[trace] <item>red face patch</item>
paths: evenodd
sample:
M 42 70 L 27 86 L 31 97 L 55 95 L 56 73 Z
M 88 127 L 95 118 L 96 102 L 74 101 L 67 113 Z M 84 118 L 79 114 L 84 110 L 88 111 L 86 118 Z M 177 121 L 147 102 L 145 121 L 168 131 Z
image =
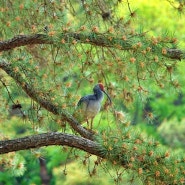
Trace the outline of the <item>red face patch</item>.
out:
M 99 83 L 99 86 L 102 91 L 104 91 L 104 87 L 102 83 Z

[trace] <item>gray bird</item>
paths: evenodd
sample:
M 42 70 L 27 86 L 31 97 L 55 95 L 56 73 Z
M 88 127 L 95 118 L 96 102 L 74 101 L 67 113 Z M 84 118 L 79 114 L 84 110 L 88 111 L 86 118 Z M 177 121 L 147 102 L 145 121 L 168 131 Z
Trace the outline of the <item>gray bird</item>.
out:
M 111 104 L 111 99 L 109 95 L 105 92 L 104 87 L 102 83 L 98 83 L 98 84 L 94 86 L 93 90 L 94 94 L 88 95 L 85 96 L 80 99 L 77 105 L 78 109 L 79 107 L 81 111 L 81 115 L 83 119 L 83 120 L 87 121 L 88 128 L 89 126 L 89 120 L 91 120 L 90 123 L 90 129 L 92 129 L 92 125 L 94 117 L 95 117 L 100 110 L 102 101 L 103 101 L 104 96 L 104 92 L 106 94 Z

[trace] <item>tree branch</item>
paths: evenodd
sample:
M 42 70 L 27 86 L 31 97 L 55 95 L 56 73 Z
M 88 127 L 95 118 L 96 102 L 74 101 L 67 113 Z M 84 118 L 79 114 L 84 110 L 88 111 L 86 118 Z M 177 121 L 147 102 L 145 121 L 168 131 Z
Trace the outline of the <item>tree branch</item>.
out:
M 93 133 L 92 133 L 81 126 L 79 122 L 76 120 L 68 113 L 54 104 L 49 100 L 46 97 L 48 96 L 40 96 L 41 92 L 34 89 L 34 87 L 27 83 L 25 79 L 23 78 L 19 72 L 15 72 L 13 69 L 13 65 L 3 60 L 0 60 L 0 68 L 2 69 L 18 83 L 26 93 L 28 96 L 34 100 L 44 108 L 50 112 L 56 115 L 58 115 L 62 117 L 62 119 L 68 122 L 72 128 L 82 136 L 89 139 L 93 140 Z M 42 94 L 44 94 L 43 92 Z
M 53 39 L 56 37 L 52 37 L 45 34 L 22 35 L 15 36 L 15 37 L 9 40 L 5 41 L 0 41 L 0 52 L 10 50 L 21 46 L 37 44 L 61 44 L 60 40 L 64 39 L 66 43 L 72 43 L 73 40 L 79 41 L 81 43 L 85 44 L 89 44 L 97 46 L 108 47 L 116 48 L 122 50 L 133 50 L 133 44 L 131 39 L 125 40 L 122 39 L 118 37 L 115 37 L 104 34 L 90 33 L 86 34 L 78 33 L 69 32 L 71 33 L 63 33 L 56 35 L 57 39 Z M 172 59 L 178 60 L 185 59 L 185 52 L 178 49 L 174 49 L 166 48 L 167 52 L 167 55 L 163 55 L 166 57 Z
M 96 155 L 100 157 L 106 157 L 101 153 L 100 146 L 95 142 L 84 138 L 69 134 L 56 132 L 52 132 L 50 133 L 45 133 L 36 135 L 28 136 L 21 138 L 9 140 L 0 141 L 0 154 L 4 154 L 10 152 L 16 151 L 25 150 L 33 148 L 37 148 L 45 146 L 58 145 L 60 145 L 72 147 L 88 152 L 88 153 Z
M 47 36 L 48 35 L 40 34 L 35 34 L 33 35 L 18 35 L 9 40 L 5 41 L 0 41 L 0 52 L 3 51 L 5 51 L 13 49 L 17 47 L 28 45 L 37 44 L 51 44 L 54 42 L 50 39 L 52 38 Z

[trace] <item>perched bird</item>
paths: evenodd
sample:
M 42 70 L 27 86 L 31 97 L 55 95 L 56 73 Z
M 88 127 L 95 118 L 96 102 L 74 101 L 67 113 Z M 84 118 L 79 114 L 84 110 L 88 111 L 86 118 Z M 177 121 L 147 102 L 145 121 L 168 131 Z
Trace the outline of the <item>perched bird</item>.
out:
M 89 119 L 90 121 L 90 129 L 92 129 L 92 126 L 93 120 L 96 115 L 100 110 L 102 101 L 103 101 L 104 95 L 103 93 L 105 93 L 107 96 L 111 104 L 111 99 L 109 95 L 105 92 L 104 87 L 102 83 L 98 83 L 98 84 L 94 86 L 93 90 L 94 94 L 90 95 L 87 95 L 81 98 L 78 103 L 77 106 L 81 111 L 81 115 L 83 120 L 87 121 L 88 128 L 89 126 Z
M 23 110 L 22 112 L 22 105 L 19 103 L 18 103 L 11 105 L 11 106 L 8 111 L 9 113 L 9 117 L 11 117 L 15 116 L 25 118 L 26 115 L 25 114 Z

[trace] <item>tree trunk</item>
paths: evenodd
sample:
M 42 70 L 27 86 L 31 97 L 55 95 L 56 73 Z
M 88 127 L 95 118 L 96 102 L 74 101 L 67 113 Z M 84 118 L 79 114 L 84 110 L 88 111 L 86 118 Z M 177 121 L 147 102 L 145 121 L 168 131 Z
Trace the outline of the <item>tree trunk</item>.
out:
M 46 161 L 42 158 L 40 156 L 39 160 L 40 164 L 40 174 L 42 185 L 49 185 L 50 183 L 50 177 L 48 173 L 46 165 Z

